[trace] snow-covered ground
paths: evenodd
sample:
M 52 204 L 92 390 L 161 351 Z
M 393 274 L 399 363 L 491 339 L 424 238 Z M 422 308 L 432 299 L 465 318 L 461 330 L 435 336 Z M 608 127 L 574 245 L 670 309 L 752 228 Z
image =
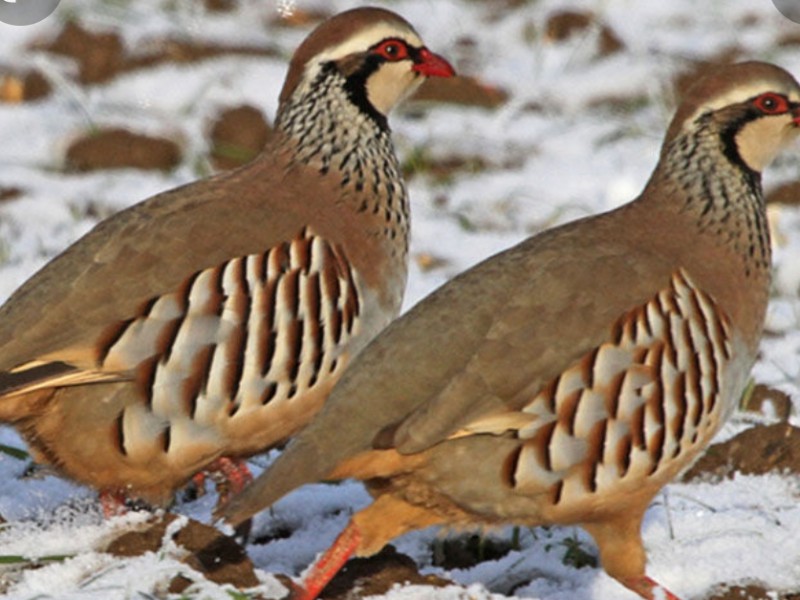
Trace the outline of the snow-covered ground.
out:
M 457 171 L 445 179 L 419 174 L 409 182 L 413 208 L 412 256 L 434 258 L 435 269 L 414 260 L 405 305 L 410 306 L 449 278 L 483 258 L 545 228 L 622 204 L 637 194 L 655 164 L 661 139 L 673 110 L 672 77 L 696 60 L 709 60 L 735 47 L 741 58 L 769 60 L 800 76 L 800 46 L 779 43 L 789 35 L 800 36 L 800 26 L 783 19 L 769 0 L 538 0 L 526 1 L 400 0 L 380 3 L 411 20 L 431 48 L 449 58 L 460 72 L 508 91 L 510 100 L 496 110 L 448 105 L 406 107 L 391 118 L 399 154 L 417 153 L 429 160 L 482 157 L 487 168 Z M 95 224 L 91 214 L 112 212 L 157 192 L 200 177 L 207 150 L 206 126 L 220 108 L 247 102 L 273 116 L 289 55 L 308 30 L 270 26 L 281 10 L 317 8 L 343 10 L 363 3 L 346 0 L 242 0 L 235 12 L 207 13 L 198 0 L 64 0 L 54 16 L 33 27 L 0 26 L 0 70 L 37 67 L 51 80 L 56 92 L 38 103 L 0 104 L 0 188 L 21 188 L 22 196 L 0 204 L 0 301 L 38 268 Z M 774 591 L 800 591 L 800 492 L 796 479 L 777 475 L 739 477 L 717 484 L 673 484 L 650 508 L 642 531 L 649 556 L 649 573 L 684 598 L 703 598 L 716 583 L 755 582 Z M 0 513 L 9 522 L 0 528 L 0 556 L 74 556 L 24 573 L 3 598 L 114 598 L 165 597 L 165 582 L 185 566 L 178 562 L 180 551 L 172 547 L 139 558 L 121 559 L 94 551 L 115 532 L 143 517 L 132 515 L 104 522 L 92 502 L 93 492 L 54 477 L 20 478 L 28 463 L 0 453 Z M 562 561 L 565 541 L 575 537 L 592 553 L 590 538 L 573 527 L 521 532 L 521 550 L 463 571 L 444 571 L 430 566 L 433 531 L 416 532 L 399 539 L 395 545 L 425 569 L 459 582 L 459 588 L 398 588 L 384 598 L 505 598 L 507 594 L 545 600 L 593 600 L 635 597 L 598 569 L 575 569 Z M 148 37 L 174 35 L 184 38 L 279 46 L 280 58 L 229 56 L 186 65 L 169 64 L 123 74 L 105 84 L 86 87 L 75 84 L 70 61 L 28 49 L 31 42 L 53 36 L 68 18 L 77 18 L 85 27 L 117 30 L 131 46 Z M 247 548 L 265 583 L 258 591 L 271 598 L 283 594 L 272 573 L 298 574 L 330 543 L 351 512 L 370 500 L 359 484 L 348 483 L 339 486 L 309 485 L 257 517 L 255 531 L 272 529 L 277 521 L 296 531 L 288 538 Z M 775 285 L 755 380 L 783 391 L 800 405 L 800 209 L 783 207 L 772 214 L 775 231 Z M 185 160 L 173 172 L 109 171 L 70 175 L 61 170 L 68 141 L 101 125 L 123 125 L 180 140 Z M 625 48 L 608 56 L 598 55 L 596 27 L 557 44 L 544 35 L 547 16 L 563 8 L 588 9 L 617 34 Z M 800 164 L 795 146 L 764 174 L 766 189 L 797 178 Z M 178 512 L 208 522 L 213 495 L 178 506 Z M 198 583 L 186 593 L 191 597 L 230 598 L 229 592 L 212 583 Z M 720 436 L 729 437 L 754 419 L 737 414 Z M 0 444 L 25 448 L 14 430 L 0 427 Z

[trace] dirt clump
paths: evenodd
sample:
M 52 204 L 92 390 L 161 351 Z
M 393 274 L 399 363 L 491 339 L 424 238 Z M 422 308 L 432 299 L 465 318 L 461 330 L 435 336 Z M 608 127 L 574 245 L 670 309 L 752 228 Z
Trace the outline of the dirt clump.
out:
M 321 600 L 347 600 L 374 595 L 384 594 L 395 585 L 426 585 L 436 587 L 444 587 L 452 584 L 453 582 L 435 575 L 421 575 L 413 560 L 405 555 L 398 553 L 392 545 L 387 545 L 382 551 L 372 557 L 351 559 L 345 566 L 331 581 L 320 596 Z
M 35 45 L 33 49 L 42 50 L 71 58 L 78 64 L 78 81 L 84 84 L 97 84 L 107 82 L 122 73 L 166 63 L 191 63 L 224 55 L 277 56 L 278 52 L 274 48 L 242 45 L 227 45 L 190 39 L 165 38 L 161 39 L 144 39 L 131 49 L 126 48 L 120 35 L 111 31 L 91 31 L 72 21 L 68 23 L 50 43 Z
M 800 429 L 786 423 L 770 425 L 757 425 L 724 442 L 711 445 L 702 457 L 683 475 L 683 481 L 688 482 L 699 479 L 707 479 L 716 480 L 733 477 L 735 473 L 758 475 L 770 472 L 789 473 L 795 474 L 800 473 Z
M 545 40 L 552 42 L 562 42 L 578 34 L 587 34 L 594 28 L 599 29 L 599 34 L 597 51 L 600 57 L 604 57 L 619 52 L 625 48 L 624 44 L 613 30 L 607 25 L 599 21 L 596 16 L 589 12 L 570 10 L 562 10 L 553 13 L 548 17 L 545 26 Z
M 215 168 L 220 170 L 234 168 L 251 161 L 261 151 L 272 134 L 272 129 L 261 111 L 251 105 L 243 105 L 225 110 L 217 117 L 212 125 L 210 134 L 211 148 L 211 161 Z
M 91 133 L 73 142 L 67 150 L 65 160 L 67 169 L 81 172 L 106 169 L 129 168 L 166 171 L 174 168 L 181 162 L 181 150 L 177 143 L 171 140 L 135 133 L 126 129 L 110 128 Z
M 251 561 L 242 547 L 232 538 L 221 533 L 217 529 L 188 518 L 186 525 L 172 535 L 171 541 L 185 549 L 189 554 L 181 560 L 195 570 L 203 574 L 207 579 L 220 584 L 230 584 L 240 589 L 250 588 L 260 584 Z M 168 513 L 163 519 L 158 519 L 143 530 L 126 532 L 111 542 L 106 549 L 108 553 L 122 557 L 131 557 L 159 551 L 164 544 L 168 526 L 178 517 Z M 172 592 L 179 593 L 193 582 L 188 578 L 180 574 L 173 578 L 170 588 Z

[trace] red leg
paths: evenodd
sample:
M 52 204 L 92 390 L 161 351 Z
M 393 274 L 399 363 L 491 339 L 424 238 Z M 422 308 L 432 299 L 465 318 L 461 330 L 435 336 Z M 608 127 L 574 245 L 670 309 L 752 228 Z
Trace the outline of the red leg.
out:
M 340 534 L 332 545 L 313 566 L 305 578 L 302 587 L 295 588 L 290 595 L 291 600 L 315 600 L 334 576 L 345 564 L 358 547 L 362 538 L 361 534 L 356 524 L 351 521 Z
M 120 490 L 101 490 L 99 494 L 99 498 L 105 519 L 125 514 L 128 512 L 128 507 L 126 502 L 127 498 Z
M 197 499 L 205 494 L 205 484 L 207 477 L 205 470 L 197 473 L 192 477 L 191 482 L 195 489 L 195 492 Z
M 240 492 L 254 479 L 245 461 L 236 458 L 220 457 L 208 465 L 203 471 L 194 476 L 193 480 L 197 483 L 203 484 L 207 472 L 215 483 L 219 498 L 218 507 L 224 506 L 232 497 Z
M 647 576 L 627 578 L 620 580 L 624 585 L 638 594 L 646 600 L 681 600 L 677 596 Z

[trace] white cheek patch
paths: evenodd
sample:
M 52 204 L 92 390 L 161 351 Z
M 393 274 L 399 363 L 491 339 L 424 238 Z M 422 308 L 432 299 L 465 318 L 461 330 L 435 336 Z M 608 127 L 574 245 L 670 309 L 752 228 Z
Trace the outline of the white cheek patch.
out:
M 383 64 L 367 81 L 367 96 L 371 104 L 384 115 L 388 115 L 391 109 L 416 89 L 424 81 L 424 77 L 419 76 L 413 72 L 409 65 L 410 61 L 404 60 L 396 62 Z
M 745 125 L 736 136 L 736 143 L 741 159 L 754 171 L 761 172 L 768 166 L 780 151 L 797 137 L 800 132 L 797 127 L 793 125 L 791 115 L 785 114 L 758 119 Z

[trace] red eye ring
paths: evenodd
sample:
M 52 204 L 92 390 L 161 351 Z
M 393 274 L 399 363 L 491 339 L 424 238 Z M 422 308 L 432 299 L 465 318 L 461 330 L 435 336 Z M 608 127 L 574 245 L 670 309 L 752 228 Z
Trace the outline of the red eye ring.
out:
M 388 61 L 397 61 L 407 59 L 409 56 L 408 46 L 402 40 L 394 39 L 388 39 L 378 44 L 373 50 L 373 52 Z
M 774 115 L 783 114 L 789 112 L 790 108 L 788 100 L 785 96 L 771 92 L 767 92 L 756 97 L 753 102 L 754 106 L 763 113 L 769 115 Z

